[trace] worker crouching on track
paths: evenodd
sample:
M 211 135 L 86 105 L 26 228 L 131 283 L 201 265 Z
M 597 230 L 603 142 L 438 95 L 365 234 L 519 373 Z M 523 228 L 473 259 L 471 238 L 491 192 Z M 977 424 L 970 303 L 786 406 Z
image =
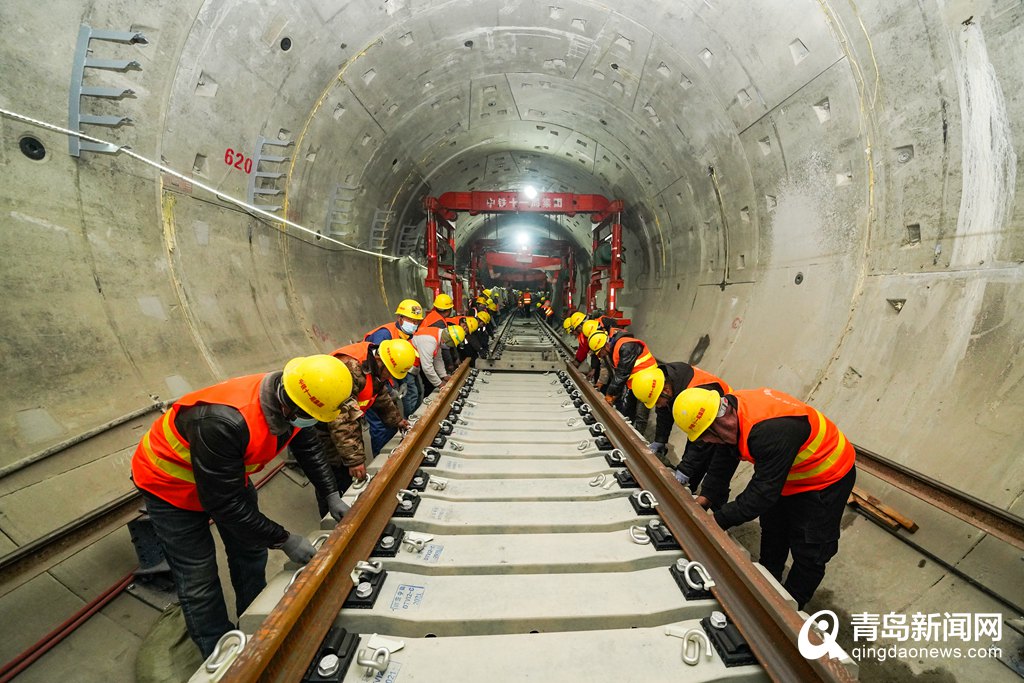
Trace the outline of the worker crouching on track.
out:
M 416 351 L 408 340 L 385 340 L 379 346 L 366 342 L 358 342 L 335 350 L 332 355 L 343 362 L 352 375 L 352 397 L 342 405 L 339 416 L 317 432 L 325 445 L 329 463 L 340 492 L 344 493 L 353 482 L 365 479 L 367 461 L 362 432 L 362 420 L 371 410 L 377 413 L 379 428 L 371 426 L 371 458 L 376 456 L 398 429 L 408 429 L 410 424 L 403 416 L 388 390 L 392 380 L 403 380 L 416 359 Z M 321 515 L 325 514 L 326 501 L 318 495 Z
M 181 397 L 144 435 L 132 458 L 132 479 L 139 488 L 170 567 L 189 634 L 205 658 L 212 653 L 220 636 L 236 627 L 229 620 L 217 569 L 216 551 L 209 521 L 214 520 L 225 547 L 238 615 L 244 611 L 266 585 L 267 548 L 282 549 L 294 562 L 307 563 L 317 551 L 304 536 L 290 532 L 264 515 L 258 508 L 256 491 L 250 479 L 287 446 L 310 479 L 334 519 L 339 521 L 349 507 L 341 500 L 322 445 L 311 426 L 333 420 L 352 393 L 352 376 L 344 364 L 331 356 L 317 355 L 290 360 L 283 371 L 235 378 Z
M 761 534 L 760 563 L 781 582 L 786 558 L 792 552 L 793 564 L 783 585 L 803 609 L 824 577 L 826 563 L 837 553 L 841 518 L 856 478 L 855 449 L 831 420 L 812 407 L 781 392 L 767 388 L 737 391 L 721 396 L 713 390 L 694 388 L 681 392 L 672 406 L 675 423 L 686 433 L 689 440 L 728 445 L 733 448 L 716 450 L 696 501 L 706 509 L 711 507 L 716 521 L 724 530 L 760 517 Z M 754 475 L 745 489 L 730 503 L 728 499 L 729 483 L 741 459 L 754 464 Z
M 688 363 L 674 362 L 647 368 L 633 375 L 631 389 L 637 401 L 657 413 L 654 439 L 648 446 L 668 467 L 667 444 L 673 424 L 672 401 L 683 390 L 696 387 L 715 391 L 721 396 L 731 392 L 731 387 L 722 379 Z M 707 470 L 714 451 L 719 445 L 697 441 L 688 444 L 679 463 L 675 469 L 675 477 L 681 484 L 686 485 L 695 493 Z

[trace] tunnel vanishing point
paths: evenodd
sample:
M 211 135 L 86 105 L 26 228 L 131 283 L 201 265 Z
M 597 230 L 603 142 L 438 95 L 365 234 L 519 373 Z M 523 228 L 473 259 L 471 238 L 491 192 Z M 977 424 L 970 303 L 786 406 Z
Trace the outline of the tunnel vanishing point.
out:
M 274 369 L 293 356 L 330 351 L 390 318 L 395 304 L 406 296 L 429 302 L 423 267 L 424 197 L 469 190 L 596 194 L 623 201 L 623 281 L 618 306 L 659 359 L 695 361 L 741 388 L 772 386 L 816 405 L 860 445 L 1003 510 L 1024 515 L 1024 206 L 1017 164 L 1024 142 L 1024 4 L 1019 0 L 621 0 L 390 0 L 9 2 L 0 3 L 0 236 L 2 267 L 0 436 L 0 554 L 11 552 L 132 489 L 127 464 L 140 431 L 110 443 L 103 426 L 228 377 Z M 822 587 L 824 606 L 849 612 L 1007 611 L 945 569 L 858 519 L 845 533 Z M 920 523 L 914 542 L 1013 603 L 1024 604 L 1022 552 L 866 476 L 862 483 Z M 475 241 L 564 241 L 574 255 L 580 302 L 594 256 L 588 216 L 459 215 L 454 258 L 463 275 Z M 25 618 L 25 633 L 9 639 L 4 660 L 40 636 L 91 591 L 80 567 L 39 578 L 0 599 L 0 612 Z M 130 563 L 131 549 L 125 533 L 82 552 L 80 564 Z M 935 667 L 966 682 L 980 663 L 905 661 L 909 676 Z M 108 146 L 63 133 L 65 127 L 113 144 Z

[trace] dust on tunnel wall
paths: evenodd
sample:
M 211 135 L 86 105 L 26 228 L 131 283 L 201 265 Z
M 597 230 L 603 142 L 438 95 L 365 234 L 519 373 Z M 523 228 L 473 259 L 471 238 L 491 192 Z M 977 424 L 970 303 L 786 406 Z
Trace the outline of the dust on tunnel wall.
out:
M 544 73 L 537 83 L 518 75 L 517 92 L 536 104 L 520 114 L 553 131 L 607 149 L 608 162 L 593 152 L 594 179 L 644 212 L 626 239 L 635 254 L 622 301 L 636 320 L 634 328 L 665 360 L 686 359 L 702 334 L 712 339 L 701 363 L 740 386 L 770 385 L 812 400 L 838 421 L 853 439 L 1001 505 L 1016 499 L 1024 485 L 1016 454 L 1021 436 L 1005 426 L 1019 423 L 1021 209 L 1012 164 L 1023 138 L 1019 6 L 995 2 L 965 13 L 965 3 L 770 3 L 748 6 L 627 2 L 614 12 L 585 2 L 564 3 L 561 14 L 523 2 L 496 12 L 494 3 L 344 3 L 288 6 L 193 2 L 168 8 L 141 3 L 60 11 L 19 2 L 15 24 L 21 35 L 67 35 L 40 53 L 31 40 L 3 46 L 20 82 L 38 84 L 4 93 L 4 105 L 59 122 L 65 115 L 68 64 L 78 23 L 125 28 L 125 16 L 152 39 L 147 47 L 113 45 L 107 55 L 139 58 L 144 70 L 112 76 L 136 89 L 137 98 L 99 105 L 98 112 L 126 111 L 137 123 L 110 136 L 235 195 L 245 195 L 245 176 L 221 163 L 223 148 L 249 150 L 258 136 L 292 142 L 285 167 L 289 217 L 323 228 L 326 204 L 338 186 L 354 189 L 349 241 L 365 244 L 373 218 L 391 210 L 398 225 L 426 188 L 451 189 L 463 178 L 445 160 L 530 143 L 511 106 L 501 123 L 471 99 L 497 86 L 487 75 L 495 70 Z M 421 277 L 411 265 L 378 267 L 376 261 L 291 237 L 154 176 L 125 158 L 88 155 L 77 161 L 65 156 L 60 135 L 40 133 L 51 154 L 35 166 L 11 149 L 27 127 L 4 120 L 1 162 L 15 180 L 3 193 L 4 245 L 8 302 L 3 314 L 6 393 L 0 406 L 10 461 L 146 403 L 234 374 L 265 369 L 293 354 L 334 348 L 387 316 L 380 284 L 392 307 Z M 987 467 L 962 467 L 964 452 L 988 453 Z M 663 253 L 664 263 L 651 278 L 650 261 Z M 446 93 L 436 101 L 427 84 Z

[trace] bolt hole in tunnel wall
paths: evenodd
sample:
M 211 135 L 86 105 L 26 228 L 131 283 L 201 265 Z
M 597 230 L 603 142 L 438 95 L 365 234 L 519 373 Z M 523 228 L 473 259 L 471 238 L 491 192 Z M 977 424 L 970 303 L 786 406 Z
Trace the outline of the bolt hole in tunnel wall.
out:
M 619 299 L 636 332 L 664 360 L 694 358 L 738 387 L 772 386 L 813 402 L 859 443 L 1000 507 L 1021 513 L 1024 472 L 1021 465 L 1021 263 L 1024 259 L 1024 213 L 1016 164 L 1024 137 L 1021 41 L 1024 10 L 1018 1 L 926 0 L 920 3 L 750 2 L 503 3 L 487 0 L 294 3 L 34 3 L 18 0 L 2 4 L 2 109 L 69 126 L 69 91 L 85 87 L 75 127 L 185 173 L 194 183 L 152 169 L 125 155 L 86 149 L 71 157 L 66 135 L 0 116 L 3 285 L 1 433 L 7 442 L 1 467 L 123 415 L 228 377 L 279 367 L 288 357 L 336 348 L 389 318 L 394 303 L 410 295 L 428 298 L 416 263 L 375 258 L 400 254 L 403 227 L 423 222 L 421 197 L 455 191 L 535 187 L 540 191 L 600 194 L 625 200 L 626 285 Z M 126 459 L 137 433 L 93 445 L 74 463 L 56 456 L 0 489 L 0 544 L 12 549 L 128 490 Z M 972 566 L 1022 603 L 1017 555 L 910 502 L 925 539 L 944 556 Z M 887 599 L 843 572 L 844 558 L 873 553 L 872 539 L 853 527 L 836 562 L 835 600 L 860 609 L 939 605 L 948 586 L 938 574 L 902 582 Z M 138 64 L 130 68 L 74 67 L 82 25 L 93 28 L 90 58 Z M 585 221 L 562 226 L 578 248 L 584 280 L 589 266 L 590 226 Z M 222 201 L 228 195 L 310 228 L 320 239 Z M 102 40 L 95 30 L 145 34 L 146 41 Z M 469 224 L 458 253 L 474 239 Z

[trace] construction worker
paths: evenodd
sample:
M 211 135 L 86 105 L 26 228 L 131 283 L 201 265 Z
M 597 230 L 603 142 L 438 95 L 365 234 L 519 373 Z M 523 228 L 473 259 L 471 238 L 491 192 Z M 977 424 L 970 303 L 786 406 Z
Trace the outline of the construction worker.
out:
M 585 360 L 588 353 L 587 348 L 587 339 L 583 336 L 581 328 L 587 317 L 585 313 L 578 311 L 571 314 L 569 321 L 569 333 L 577 335 L 578 346 L 575 356 L 577 367 Z
M 382 342 L 389 339 L 410 339 L 412 335 L 418 328 L 424 318 L 424 313 L 422 307 L 415 299 L 405 299 L 399 303 L 395 311 L 396 318 L 395 322 L 382 325 L 365 334 L 362 340 L 378 345 Z M 404 416 L 410 416 L 419 407 L 421 391 L 418 382 L 414 373 L 410 373 L 400 382 L 404 390 L 404 394 L 401 398 Z M 372 413 L 366 418 L 370 421 L 377 419 Z
M 437 294 L 432 305 L 432 310 L 428 312 L 422 322 L 421 327 L 433 327 L 439 329 L 444 329 L 453 323 L 450 320 L 454 314 L 454 302 L 451 296 L 442 292 Z M 441 353 L 441 358 L 446 367 L 446 374 L 451 372 L 457 365 L 457 356 L 454 349 L 442 344 Z M 424 381 L 424 397 L 431 392 Z
M 291 359 L 281 371 L 235 378 L 188 394 L 177 400 L 152 426 L 142 438 L 132 457 L 132 480 L 141 493 L 172 574 L 189 635 L 206 658 L 212 653 L 221 635 L 235 628 L 229 619 L 218 574 L 215 546 L 209 523 L 212 518 L 225 545 L 238 614 L 242 613 L 264 588 L 268 548 L 282 549 L 293 562 L 307 563 L 317 552 L 308 540 L 266 517 L 258 508 L 256 490 L 249 479 L 288 446 L 336 521 L 349 509 L 342 500 L 312 425 L 333 420 L 352 392 L 352 377 L 343 363 L 325 354 Z
M 657 411 L 654 439 L 648 446 L 668 467 L 667 444 L 673 423 L 672 410 L 672 400 L 683 390 L 694 387 L 712 390 L 722 395 L 731 392 L 731 387 L 723 380 L 693 365 L 683 362 L 673 362 L 643 369 L 632 376 L 631 389 L 637 401 L 648 409 Z M 687 446 L 679 463 L 675 468 L 674 476 L 681 484 L 686 485 L 695 493 L 708 467 L 716 445 L 695 441 Z
M 638 412 L 636 398 L 632 392 L 624 392 L 625 388 L 631 387 L 633 375 L 647 368 L 657 367 L 657 361 L 644 342 L 625 333 L 616 334 L 610 342 L 607 333 L 599 331 L 591 335 L 588 341 L 589 348 L 602 360 L 606 358 L 610 361 L 611 375 L 607 383 L 601 389 L 605 395 L 605 401 L 610 404 L 620 403 L 619 408 L 625 418 L 630 421 L 639 432 L 645 431 L 649 412 L 645 407 Z
M 494 330 L 493 317 L 489 311 L 480 311 L 476 316 L 480 323 L 479 331 L 483 333 L 485 341 L 489 349 L 489 342 Z
M 362 434 L 362 419 L 372 410 L 380 418 L 374 423 L 369 423 L 371 440 L 371 458 L 376 456 L 399 429 L 408 429 L 410 425 L 393 400 L 388 388 L 392 380 L 403 380 L 416 359 L 416 351 L 408 340 L 383 340 L 379 346 L 368 342 L 358 342 L 336 349 L 331 355 L 343 362 L 351 374 L 353 383 L 352 396 L 343 406 L 338 417 L 317 431 L 327 450 L 329 464 L 338 483 L 338 490 L 343 494 L 353 482 L 365 479 L 367 459 Z M 327 502 L 318 496 L 321 510 Z
M 674 422 L 686 433 L 688 440 L 728 445 L 730 449 L 716 449 L 696 502 L 706 509 L 712 508 L 716 521 L 724 530 L 760 517 L 761 539 L 760 562 L 781 583 L 787 556 L 792 552 L 793 564 L 783 585 L 803 610 L 823 578 L 827 562 L 837 553 L 841 518 L 856 478 L 855 449 L 833 422 L 812 407 L 784 393 L 768 388 L 735 391 L 722 396 L 708 389 L 692 388 L 680 392 L 673 404 Z M 745 490 L 728 503 L 729 483 L 741 459 L 754 464 L 754 473 Z
M 455 322 L 466 332 L 466 341 L 457 348 L 459 355 L 462 360 L 469 359 L 472 361 L 479 357 L 486 357 L 486 339 L 481 335 L 477 335 L 480 325 L 479 319 L 473 316 L 455 316 Z
M 453 350 L 462 344 L 465 340 L 465 333 L 460 326 L 452 325 L 442 328 L 421 325 L 410 341 L 418 353 L 424 378 L 424 396 L 429 395 L 435 389 L 442 388 L 447 382 L 449 378 L 442 355 L 442 348 L 446 347 Z

